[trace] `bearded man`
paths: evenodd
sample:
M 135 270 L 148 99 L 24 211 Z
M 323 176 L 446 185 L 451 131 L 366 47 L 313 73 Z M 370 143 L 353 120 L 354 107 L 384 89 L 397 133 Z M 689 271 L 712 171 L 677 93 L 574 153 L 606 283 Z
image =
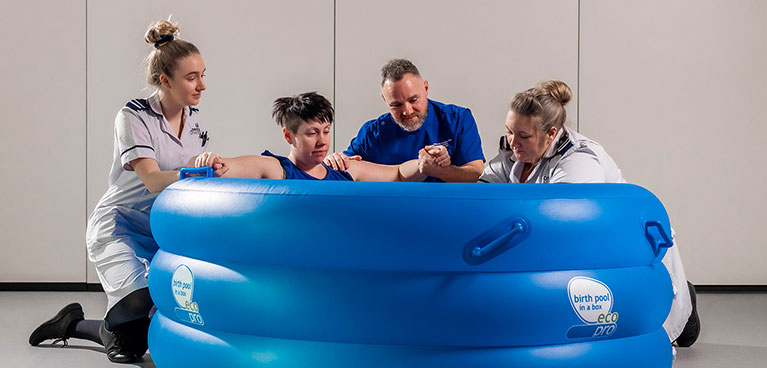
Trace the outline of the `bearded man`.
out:
M 422 78 L 416 66 L 410 61 L 403 59 L 394 59 L 386 63 L 382 69 L 381 96 L 388 108 L 389 112 L 365 123 L 350 144 L 346 151 L 329 155 L 324 162 L 335 169 L 345 170 L 349 159 L 359 159 L 380 164 L 396 165 L 418 158 L 421 173 L 429 177 L 424 181 L 443 182 L 476 182 L 484 168 L 484 157 L 480 138 L 475 119 L 469 109 L 428 99 L 428 81 Z M 439 159 L 447 154 L 450 159 L 449 164 L 439 164 L 446 161 Z

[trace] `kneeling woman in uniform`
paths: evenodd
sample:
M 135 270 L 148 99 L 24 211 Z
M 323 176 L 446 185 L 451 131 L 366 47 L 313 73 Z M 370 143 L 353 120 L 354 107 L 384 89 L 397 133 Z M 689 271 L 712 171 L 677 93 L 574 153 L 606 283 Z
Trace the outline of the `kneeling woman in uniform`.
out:
M 292 149 L 287 157 L 275 155 L 267 150 L 260 155 L 252 155 L 229 158 L 224 158 L 209 152 L 202 155 L 195 162 L 196 166 L 212 166 L 216 176 L 248 178 L 321 180 L 398 181 L 421 181 L 427 176 L 419 173 L 419 160 L 414 159 L 399 165 L 384 165 L 361 161 L 350 161 L 347 171 L 336 171 L 322 162 L 329 150 L 331 124 L 334 118 L 334 110 L 330 102 L 324 97 L 314 92 L 310 92 L 294 96 L 280 98 L 275 101 L 272 116 L 282 128 L 283 136 Z M 444 147 L 428 146 L 421 151 L 421 165 L 447 165 L 451 160 Z
M 478 181 L 482 182 L 509 183 L 626 183 L 617 165 L 600 144 L 566 127 L 566 114 L 565 105 L 572 99 L 572 91 L 564 82 L 550 80 L 515 95 L 511 103 L 506 119 L 506 136 L 501 138 L 499 154 L 489 162 Z M 678 251 L 678 245 L 670 248 L 663 260 L 671 276 L 675 297 L 669 316 L 664 325 L 671 341 L 683 347 L 692 345 L 699 335 L 700 325 L 695 305 L 695 293 L 692 284 L 687 281 Z
M 500 153 L 489 162 L 479 180 L 481 182 L 548 183 L 564 182 L 569 183 L 614 183 L 625 182 L 615 162 L 599 144 L 576 132 L 565 127 L 566 116 L 565 105 L 572 99 L 572 92 L 566 84 L 560 81 L 546 81 L 533 88 L 517 94 L 513 99 L 506 118 L 506 136 L 501 139 Z
M 34 346 L 45 340 L 76 338 L 86 339 L 104 345 L 109 361 L 124 363 L 131 362 L 143 356 L 147 349 L 147 335 L 150 311 L 154 307 L 147 288 L 147 266 L 158 249 L 150 231 L 149 216 L 152 204 L 159 192 L 178 179 L 180 168 L 192 162 L 195 157 L 205 151 L 208 141 L 199 112 L 194 106 L 198 104 L 202 93 L 206 88 L 204 81 L 205 65 L 198 49 L 191 43 L 175 38 L 179 27 L 164 19 L 148 29 L 144 39 L 154 47 L 147 60 L 148 82 L 158 90 L 148 98 L 132 100 L 118 112 L 115 122 L 114 157 L 109 180 L 109 187 L 89 218 L 86 238 L 89 258 L 94 264 L 108 301 L 107 312 L 103 320 L 85 320 L 83 310 L 79 303 L 68 304 L 52 318 L 41 325 L 30 336 L 29 343 Z

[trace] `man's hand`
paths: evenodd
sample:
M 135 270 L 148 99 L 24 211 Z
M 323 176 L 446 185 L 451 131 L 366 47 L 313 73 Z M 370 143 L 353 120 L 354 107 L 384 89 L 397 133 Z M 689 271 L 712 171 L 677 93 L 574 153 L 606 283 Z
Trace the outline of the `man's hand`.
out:
M 358 161 L 362 160 L 361 156 L 356 155 L 349 157 L 342 153 L 336 152 L 328 155 L 323 161 L 323 162 L 335 170 L 344 171 L 348 170 L 349 166 L 348 162 L 351 160 Z
M 428 145 L 419 151 L 419 158 L 418 160 L 419 172 L 423 175 L 435 177 L 440 177 L 443 168 L 449 167 L 451 164 L 451 160 L 447 149 L 443 146 Z
M 436 164 L 441 167 L 446 167 L 451 165 L 451 159 L 448 151 L 446 147 L 439 145 L 429 145 L 423 148 L 427 153 L 433 157 Z

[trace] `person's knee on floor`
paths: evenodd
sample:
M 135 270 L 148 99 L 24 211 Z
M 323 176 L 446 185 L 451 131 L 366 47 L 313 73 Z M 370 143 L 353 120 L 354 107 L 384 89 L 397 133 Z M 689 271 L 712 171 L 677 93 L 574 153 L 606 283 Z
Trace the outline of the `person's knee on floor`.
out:
M 147 335 L 150 318 L 144 316 L 144 318 L 124 323 L 114 327 L 115 331 L 108 331 L 105 326 L 105 323 L 101 325 L 100 332 L 100 337 L 104 343 L 105 351 L 109 360 L 118 363 L 131 363 L 142 357 L 146 352 L 148 348 L 147 341 Z
M 153 307 L 151 299 L 147 288 L 142 288 L 131 293 L 119 301 L 107 312 L 103 326 L 100 331 L 100 336 L 104 344 L 107 355 L 110 361 L 123 363 L 132 362 L 144 355 L 148 349 L 147 340 L 148 329 L 150 320 L 148 316 Z
M 679 347 L 688 347 L 692 346 L 700 335 L 700 319 L 697 311 L 696 294 L 694 285 L 688 281 L 687 283 L 689 290 L 692 307 L 692 312 L 682 332 L 675 341 Z
M 105 319 L 105 326 L 108 331 L 113 331 L 121 325 L 133 321 L 148 317 L 154 305 L 151 299 L 148 288 L 143 288 L 132 292 L 117 302 L 107 313 Z

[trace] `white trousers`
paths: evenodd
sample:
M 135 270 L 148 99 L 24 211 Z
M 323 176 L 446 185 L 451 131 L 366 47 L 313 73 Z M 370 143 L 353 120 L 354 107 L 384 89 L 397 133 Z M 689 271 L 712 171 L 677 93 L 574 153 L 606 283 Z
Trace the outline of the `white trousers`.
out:
M 679 245 L 676 236 L 672 228 L 672 239 L 674 242 L 674 246 L 668 249 L 666 254 L 662 260 L 670 275 L 672 283 L 674 296 L 670 312 L 663 326 L 671 342 L 673 342 L 682 332 L 692 312 L 692 302 L 687 284 L 687 280 L 679 251 Z
M 147 278 L 149 262 L 157 246 L 149 231 L 145 230 L 149 226 L 139 226 L 148 222 L 148 216 L 137 211 L 133 212 L 114 208 L 97 208 L 90 217 L 86 237 L 89 260 L 94 264 L 101 284 L 107 296 L 108 301 L 107 312 L 118 302 L 127 295 L 148 285 Z

